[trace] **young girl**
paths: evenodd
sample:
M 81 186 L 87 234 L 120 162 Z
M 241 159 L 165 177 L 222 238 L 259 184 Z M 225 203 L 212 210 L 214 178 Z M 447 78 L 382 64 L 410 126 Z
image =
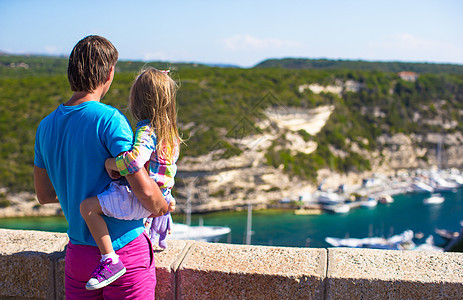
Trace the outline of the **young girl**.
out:
M 100 289 L 114 281 L 125 273 L 125 267 L 113 249 L 107 226 L 102 215 L 122 219 L 131 220 L 148 218 L 146 223 L 149 228 L 149 234 L 152 241 L 155 237 L 155 233 L 159 233 L 159 246 L 166 249 L 165 237 L 170 228 L 171 221 L 170 211 L 175 210 L 175 200 L 171 194 L 177 168 L 176 164 L 179 154 L 179 145 L 181 141 L 178 132 L 176 121 L 175 99 L 177 87 L 175 81 L 170 78 L 167 71 L 160 71 L 152 67 L 142 72 L 135 81 L 130 91 L 129 108 L 134 118 L 138 121 L 132 150 L 121 154 L 115 158 L 106 159 L 105 166 L 111 178 L 115 179 L 138 172 L 141 168 L 146 168 L 150 176 L 159 186 L 169 206 L 169 212 L 163 216 L 151 219 L 152 213 L 143 207 L 139 200 L 135 197 L 125 178 L 111 183 L 107 190 L 96 196 L 84 200 L 80 207 L 81 213 L 102 255 L 101 262 L 96 268 L 86 286 L 88 290 Z

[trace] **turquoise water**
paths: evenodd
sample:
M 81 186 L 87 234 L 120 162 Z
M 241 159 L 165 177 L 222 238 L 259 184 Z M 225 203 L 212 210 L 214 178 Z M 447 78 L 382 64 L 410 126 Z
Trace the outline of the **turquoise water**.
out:
M 391 204 L 380 204 L 374 209 L 358 208 L 346 214 L 325 214 L 317 216 L 306 215 L 298 216 L 289 210 L 263 210 L 253 211 L 252 220 L 252 229 L 254 233 L 251 244 L 262 245 L 305 247 L 326 247 L 330 246 L 324 241 L 326 236 L 363 238 L 370 235 L 381 236 L 389 236 L 411 229 L 415 232 L 421 232 L 426 236 L 434 234 L 436 245 L 444 241 L 433 232 L 437 228 L 459 231 L 460 227 L 459 223 L 463 218 L 463 189 L 459 189 L 456 193 L 441 193 L 447 199 L 442 205 L 424 205 L 422 200 L 430 194 L 408 194 L 394 196 L 395 202 Z M 202 218 L 204 225 L 222 225 L 231 227 L 231 234 L 222 238 L 221 242 L 227 242 L 237 244 L 243 244 L 245 239 L 247 212 L 225 212 L 196 215 L 192 215 L 192 225 L 197 225 Z M 63 232 L 67 231 L 67 223 L 63 217 L 37 217 L 35 218 L 16 218 L 0 219 L 0 228 L 19 229 L 27 229 Z M 175 222 L 184 222 L 184 215 L 173 215 Z
M 64 217 L 22 217 L 20 218 L 0 218 L 0 228 L 12 229 L 33 230 L 45 231 L 58 232 L 66 232 L 68 228 L 68 224 Z

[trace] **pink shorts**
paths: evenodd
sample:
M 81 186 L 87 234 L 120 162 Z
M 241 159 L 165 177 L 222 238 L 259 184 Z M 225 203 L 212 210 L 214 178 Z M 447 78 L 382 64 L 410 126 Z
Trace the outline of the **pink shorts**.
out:
M 101 255 L 97 247 L 84 245 L 75 245 L 70 242 L 67 246 L 65 261 L 65 289 L 66 299 L 154 299 L 156 281 L 155 268 L 152 245 L 148 237 L 145 232 L 121 249 L 116 251 L 125 266 L 127 270 L 125 274 L 108 286 L 101 289 L 90 291 L 86 290 L 85 286 L 91 274 L 101 259 Z

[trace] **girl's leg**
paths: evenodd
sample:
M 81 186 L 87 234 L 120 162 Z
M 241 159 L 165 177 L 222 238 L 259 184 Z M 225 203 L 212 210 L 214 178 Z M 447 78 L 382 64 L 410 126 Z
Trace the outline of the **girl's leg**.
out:
M 86 223 L 102 255 L 114 252 L 111 239 L 108 230 L 107 226 L 102 216 L 103 213 L 97 197 L 88 198 L 83 201 L 80 206 L 80 212 Z
M 141 234 L 141 235 L 118 251 L 120 257 L 127 269 L 125 274 L 112 284 L 106 287 L 103 291 L 104 299 L 110 300 L 115 299 L 155 299 L 156 275 L 153 249 L 150 241 L 145 232 Z
M 97 197 L 95 196 L 84 200 L 81 204 L 80 207 L 81 214 L 86 222 L 89 229 L 101 253 L 102 257 L 100 263 L 95 269 L 85 287 L 88 290 L 95 290 L 109 285 L 123 275 L 127 271 L 123 263 L 119 260 L 119 256 L 114 251 L 106 223 L 102 217 L 103 213 Z

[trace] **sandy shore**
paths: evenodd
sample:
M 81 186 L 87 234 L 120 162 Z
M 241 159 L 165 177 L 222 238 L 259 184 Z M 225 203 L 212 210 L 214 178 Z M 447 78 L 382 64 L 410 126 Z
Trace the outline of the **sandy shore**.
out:
M 62 210 L 60 204 L 54 204 L 40 205 L 34 193 L 28 192 L 12 193 L 8 193 L 5 188 L 1 188 L 0 193 L 2 196 L 1 200 L 5 202 L 2 203 L 9 203 L 7 207 L 0 207 L 0 218 L 15 217 L 43 216 L 50 216 L 63 215 Z

